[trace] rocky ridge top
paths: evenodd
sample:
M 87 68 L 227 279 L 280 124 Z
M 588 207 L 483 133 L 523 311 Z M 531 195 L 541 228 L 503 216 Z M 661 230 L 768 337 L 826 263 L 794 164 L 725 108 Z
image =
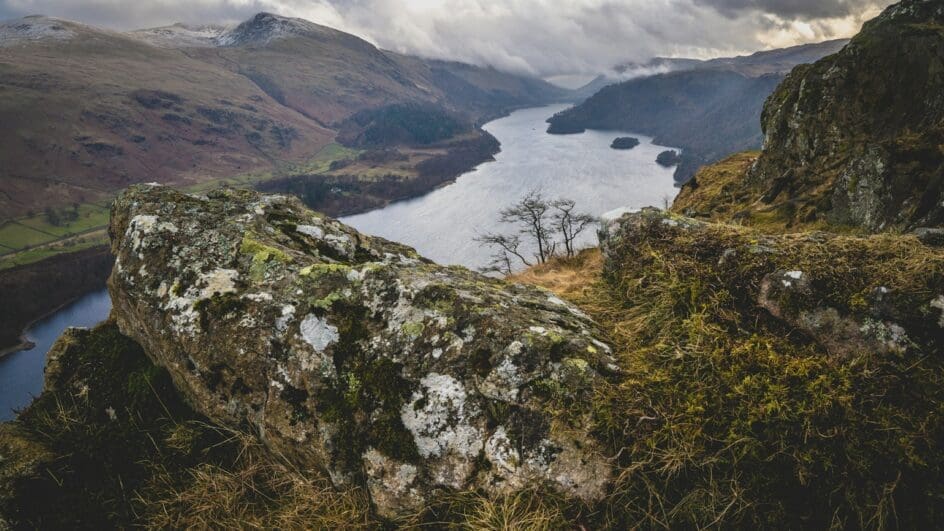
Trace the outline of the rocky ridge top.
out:
M 784 215 L 802 221 L 825 219 L 834 224 L 858 226 L 870 231 L 944 224 L 944 82 L 944 3 L 939 0 L 907 0 L 889 7 L 882 15 L 864 25 L 863 30 L 843 50 L 812 65 L 797 67 L 765 104 L 762 120 L 765 137 L 764 152 L 749 173 L 749 183 L 758 189 L 763 203 L 782 210 Z

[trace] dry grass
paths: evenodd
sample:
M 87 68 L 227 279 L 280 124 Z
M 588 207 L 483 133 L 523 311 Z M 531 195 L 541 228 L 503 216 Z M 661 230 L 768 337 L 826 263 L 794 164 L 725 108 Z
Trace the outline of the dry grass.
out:
M 584 300 L 588 290 L 592 288 L 592 282 L 587 281 L 598 277 L 602 271 L 602 258 L 598 249 L 590 249 L 582 252 L 573 258 L 555 257 L 546 263 L 530 268 L 508 277 L 507 281 L 540 286 L 569 299 L 577 301 Z
M 918 307 L 944 288 L 944 257 L 912 239 L 889 235 L 866 238 L 842 236 L 813 241 L 796 234 L 772 239 L 742 228 L 716 226 L 693 236 L 646 234 L 625 242 L 621 257 L 603 267 L 599 251 L 587 251 L 577 260 L 555 262 L 517 276 L 516 280 L 545 287 L 571 300 L 604 326 L 628 375 L 616 385 L 600 387 L 595 403 L 596 432 L 619 460 L 619 477 L 596 522 L 600 527 L 689 528 L 918 528 L 940 520 L 942 513 L 944 456 L 937 441 L 944 439 L 944 370 L 941 359 L 921 350 L 899 357 L 860 352 L 842 360 L 826 355 L 822 347 L 769 316 L 753 302 L 762 276 L 775 269 L 801 269 L 815 275 L 821 300 L 813 302 L 867 315 L 862 296 L 878 286 L 887 286 L 900 297 L 896 304 L 915 312 L 905 319 L 922 319 Z M 760 243 L 777 246 L 779 252 L 757 255 L 739 253 L 735 269 L 717 266 L 722 251 Z
M 286 461 L 274 457 L 253 435 L 227 430 L 225 444 L 234 444 L 238 449 L 233 463 L 227 465 L 201 464 L 189 472 L 189 478 L 183 483 L 157 466 L 151 484 L 136 496 L 143 510 L 144 527 L 159 529 L 364 529 L 376 527 L 366 496 L 358 490 L 342 492 L 333 488 L 330 482 L 319 474 L 303 474 Z M 170 447 L 189 447 L 189 428 L 183 426 L 164 442 Z M 203 424 L 200 429 L 225 430 Z

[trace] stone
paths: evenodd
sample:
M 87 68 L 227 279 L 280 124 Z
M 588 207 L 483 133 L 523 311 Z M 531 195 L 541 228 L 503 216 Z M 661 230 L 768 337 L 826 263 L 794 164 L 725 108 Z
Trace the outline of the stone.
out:
M 250 426 L 269 447 L 297 463 L 301 470 L 325 469 L 338 487 L 364 486 L 380 514 L 392 516 L 416 510 L 440 491 L 471 489 L 499 495 L 542 484 L 567 496 L 593 501 L 604 496 L 612 471 L 589 431 L 589 399 L 594 387 L 620 370 L 595 323 L 572 305 L 538 288 L 506 283 L 461 268 L 437 266 L 407 247 L 359 233 L 337 221 L 306 210 L 297 199 L 230 190 L 192 197 L 158 186 L 134 186 L 115 199 L 110 230 L 116 265 L 108 284 L 119 330 L 140 343 L 149 357 L 170 372 L 176 386 L 197 411 L 230 427 Z
M 944 247 L 944 228 L 931 228 L 923 227 L 915 230 L 914 233 L 923 244 L 936 247 Z

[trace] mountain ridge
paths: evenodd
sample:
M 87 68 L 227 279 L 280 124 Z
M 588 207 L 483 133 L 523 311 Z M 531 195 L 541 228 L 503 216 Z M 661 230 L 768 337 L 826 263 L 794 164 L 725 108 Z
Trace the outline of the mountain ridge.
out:
M 797 229 L 810 225 L 839 226 L 870 232 L 906 230 L 944 225 L 944 100 L 940 87 L 944 85 L 944 2 L 923 0 L 907 0 L 893 6 L 868 23 L 843 51 L 793 71 L 765 104 L 762 119 L 765 138 L 763 151 L 740 172 L 732 171 L 728 161 L 706 171 L 681 193 L 678 202 L 682 209 L 703 213 L 729 211 L 731 206 L 722 196 L 737 197 L 743 223 L 767 222 Z
M 580 104 L 549 119 L 549 133 L 579 133 L 586 129 L 602 129 L 641 133 L 655 137 L 657 143 L 682 150 L 680 165 L 676 166 L 675 178 L 680 185 L 692 177 L 700 166 L 717 161 L 733 152 L 760 148 L 763 136 L 759 123 L 764 102 L 790 69 L 805 61 L 833 53 L 847 43 L 844 39 L 759 52 L 750 55 L 704 61 L 661 59 L 647 65 L 642 70 L 668 70 L 663 73 L 633 79 L 605 86 Z M 599 80 L 595 80 L 596 86 L 604 83 Z
M 41 209 L 100 199 L 136 180 L 146 179 L 179 184 L 191 184 L 237 174 L 271 170 L 288 162 L 303 162 L 332 142 L 338 126 L 355 112 L 396 103 L 426 103 L 446 108 L 477 124 L 519 106 L 548 103 L 567 97 L 568 92 L 541 81 L 479 67 L 414 58 L 380 50 L 361 38 L 306 21 L 261 13 L 234 27 L 178 25 L 123 33 L 37 15 L 4 23 L 0 34 L 0 118 L 7 127 L 1 134 L 0 160 L 9 178 L 0 183 L 0 206 L 7 216 L 18 217 Z

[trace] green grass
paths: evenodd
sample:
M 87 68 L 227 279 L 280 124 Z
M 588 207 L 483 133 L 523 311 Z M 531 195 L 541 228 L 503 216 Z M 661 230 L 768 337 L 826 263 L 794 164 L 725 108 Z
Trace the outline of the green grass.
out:
M 20 220 L 21 224 L 40 231 L 60 237 L 81 233 L 93 229 L 103 227 L 108 223 L 110 208 L 96 204 L 83 204 L 79 206 L 79 215 L 76 221 L 60 226 L 56 226 L 48 223 L 44 215 L 39 215 Z
M 332 162 L 355 158 L 361 151 L 350 149 L 336 143 L 332 143 L 323 148 L 311 158 L 304 162 L 298 163 L 280 163 L 275 170 L 269 171 L 245 173 L 222 179 L 216 179 L 184 188 L 185 192 L 194 193 L 203 192 L 223 186 L 236 187 L 251 187 L 255 184 L 276 178 L 298 175 L 320 174 L 329 171 Z
M 0 228 L 0 245 L 18 250 L 27 247 L 42 244 L 56 239 L 56 237 L 36 230 L 16 222 L 11 222 Z M 9 249 L 0 249 L 0 252 L 9 252 Z
M 17 266 L 30 264 L 59 254 L 66 253 L 76 252 L 100 245 L 106 245 L 108 241 L 107 235 L 102 232 L 96 234 L 92 234 L 63 242 L 40 247 L 21 252 L 14 255 L 0 256 L 0 271 Z
M 551 263 L 517 276 L 516 281 L 541 285 L 574 302 L 605 328 L 627 376 L 600 389 L 594 401 L 597 434 L 617 460 L 619 471 L 601 528 L 795 528 L 914 529 L 934 527 L 944 513 L 944 455 L 939 442 L 944 436 L 944 365 L 930 340 L 936 332 L 935 316 L 919 309 L 944 288 L 944 256 L 911 238 L 892 235 L 853 237 L 766 236 L 755 230 L 719 225 L 686 233 L 657 224 L 623 235 L 617 252 L 606 261 L 596 249 L 574 260 Z M 795 268 L 809 274 L 816 299 L 781 302 L 791 312 L 824 305 L 867 322 L 874 310 L 866 300 L 880 285 L 895 295 L 894 308 L 917 345 L 905 354 L 881 354 L 846 343 L 846 353 L 831 353 L 828 346 L 786 325 L 758 306 L 758 290 L 768 272 Z M 777 252 L 754 254 L 748 250 L 760 239 Z M 735 256 L 722 261 L 727 249 L 736 249 Z

